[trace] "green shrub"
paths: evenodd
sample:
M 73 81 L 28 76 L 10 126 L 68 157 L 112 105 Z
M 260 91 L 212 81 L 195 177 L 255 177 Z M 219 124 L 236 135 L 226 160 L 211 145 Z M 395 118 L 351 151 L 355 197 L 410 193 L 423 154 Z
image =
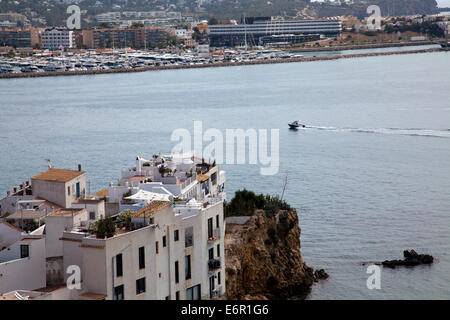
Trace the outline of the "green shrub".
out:
M 245 189 L 236 191 L 235 195 L 229 203 L 225 203 L 224 207 L 225 217 L 232 216 L 240 216 L 251 215 L 258 209 L 262 209 L 270 213 L 274 213 L 278 210 L 289 210 L 292 208 L 284 200 L 280 200 L 278 196 L 273 196 L 267 195 L 265 196 L 262 194 L 257 195 L 253 192 Z
M 96 228 L 96 233 L 97 237 L 101 238 L 108 237 L 108 238 L 114 236 L 115 230 L 115 224 L 111 218 L 105 218 L 107 219 L 102 219 L 97 221 Z

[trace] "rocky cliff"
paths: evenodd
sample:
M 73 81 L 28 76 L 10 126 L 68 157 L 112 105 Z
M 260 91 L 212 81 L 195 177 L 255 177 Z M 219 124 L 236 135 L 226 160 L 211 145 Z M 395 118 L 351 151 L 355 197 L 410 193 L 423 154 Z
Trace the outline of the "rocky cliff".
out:
M 308 293 L 314 280 L 313 269 L 304 264 L 300 251 L 300 235 L 301 231 L 296 210 L 291 208 L 290 210 L 279 210 L 275 213 L 271 213 L 264 210 L 256 210 L 252 216 L 246 217 L 233 217 L 227 219 L 225 241 L 227 299 L 275 299 L 304 298 Z

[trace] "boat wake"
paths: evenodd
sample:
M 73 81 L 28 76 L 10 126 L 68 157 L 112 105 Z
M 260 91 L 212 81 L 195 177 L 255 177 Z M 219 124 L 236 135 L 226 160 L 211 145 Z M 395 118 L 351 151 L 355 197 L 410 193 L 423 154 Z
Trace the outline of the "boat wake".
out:
M 351 132 L 373 134 L 382 134 L 405 135 L 412 136 L 431 137 L 446 138 L 450 138 L 450 129 L 438 130 L 418 128 L 363 128 L 346 128 L 332 127 L 310 126 L 306 126 L 306 129 L 321 130 L 327 131 L 342 132 Z

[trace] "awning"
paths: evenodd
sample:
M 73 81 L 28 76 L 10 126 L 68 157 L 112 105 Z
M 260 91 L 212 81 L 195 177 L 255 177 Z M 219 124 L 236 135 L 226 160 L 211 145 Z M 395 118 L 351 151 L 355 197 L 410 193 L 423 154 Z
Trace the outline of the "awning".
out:
M 151 192 L 143 190 L 139 190 L 137 193 L 125 198 L 127 200 L 134 200 L 147 201 L 149 202 L 157 200 L 158 201 L 171 201 L 169 195 L 167 194 L 163 194 Z

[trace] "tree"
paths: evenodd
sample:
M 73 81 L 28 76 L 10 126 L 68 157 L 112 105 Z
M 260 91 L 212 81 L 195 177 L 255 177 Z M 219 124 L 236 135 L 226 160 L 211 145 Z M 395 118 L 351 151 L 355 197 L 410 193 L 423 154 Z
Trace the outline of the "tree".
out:
M 131 26 L 131 28 L 139 28 L 144 27 L 144 24 L 139 22 L 133 22 Z
M 107 219 L 102 219 L 97 221 L 96 226 L 96 236 L 99 238 L 110 237 L 114 236 L 115 232 L 115 224 L 111 218 L 105 218 Z
M 131 222 L 132 216 L 134 213 L 134 211 L 128 209 L 121 212 L 118 217 L 118 221 L 123 224 L 129 229 L 131 225 Z
M 208 25 L 215 25 L 219 24 L 218 20 L 215 18 L 213 17 L 208 20 Z
M 111 25 L 109 23 L 103 22 L 99 24 L 99 28 L 111 28 Z

